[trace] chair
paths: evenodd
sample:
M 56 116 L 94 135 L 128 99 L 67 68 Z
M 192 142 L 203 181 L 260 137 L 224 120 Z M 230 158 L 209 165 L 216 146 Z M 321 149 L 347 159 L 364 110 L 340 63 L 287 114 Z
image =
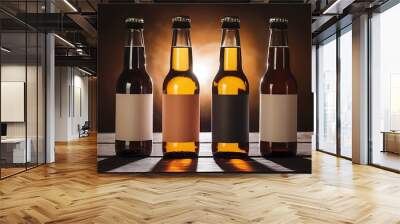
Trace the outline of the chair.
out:
M 84 137 L 90 136 L 89 135 L 90 125 L 89 121 L 85 121 L 85 122 L 82 126 L 78 125 L 79 138 Z

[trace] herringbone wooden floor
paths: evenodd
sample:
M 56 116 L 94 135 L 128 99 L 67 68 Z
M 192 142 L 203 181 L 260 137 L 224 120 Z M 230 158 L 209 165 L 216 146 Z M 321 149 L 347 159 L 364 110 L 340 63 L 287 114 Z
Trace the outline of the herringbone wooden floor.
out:
M 80 141 L 67 144 L 57 144 L 57 163 L 40 167 L 22 174 L 0 181 L 0 223 L 174 223 L 342 223 L 400 223 L 400 175 L 368 166 L 351 165 L 351 162 L 318 152 L 313 152 L 313 175 L 214 175 L 164 175 L 152 176 L 96 174 L 96 145 L 94 137 Z

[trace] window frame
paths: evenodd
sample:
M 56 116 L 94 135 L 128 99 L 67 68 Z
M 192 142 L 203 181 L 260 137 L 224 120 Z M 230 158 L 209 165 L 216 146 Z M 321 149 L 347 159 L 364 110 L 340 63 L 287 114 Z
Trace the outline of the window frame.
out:
M 388 1 L 374 9 L 368 11 L 368 67 L 367 71 L 368 83 L 368 109 L 367 113 L 368 119 L 368 150 L 367 155 L 368 155 L 367 159 L 368 165 L 382 169 L 397 173 L 400 173 L 400 170 L 399 170 L 373 162 L 374 147 L 373 142 L 373 128 L 372 123 L 373 115 L 372 110 L 373 104 L 372 99 L 373 89 L 372 85 L 373 73 L 372 60 L 373 48 L 372 50 L 373 45 L 372 24 L 372 20 L 375 14 L 379 14 L 383 13 L 391 8 L 400 4 L 400 0 L 388 0 Z
M 352 32 L 352 22 L 349 23 L 340 28 L 337 28 L 335 32 L 323 39 L 319 40 L 316 45 L 316 81 L 316 128 L 316 149 L 317 151 L 325 153 L 348 160 L 352 160 L 353 158 L 342 155 L 341 144 L 341 121 L 340 114 L 341 110 L 340 106 L 341 102 L 340 86 L 341 82 L 340 49 L 341 36 L 348 32 Z M 336 41 L 336 102 L 336 149 L 335 153 L 330 152 L 326 150 L 320 148 L 319 137 L 320 126 L 319 123 L 320 118 L 319 117 L 319 104 L 320 106 L 319 87 L 320 83 L 319 76 L 320 78 L 319 69 L 319 48 L 321 44 L 330 41 Z M 343 20 L 348 20 L 348 18 L 344 18 Z

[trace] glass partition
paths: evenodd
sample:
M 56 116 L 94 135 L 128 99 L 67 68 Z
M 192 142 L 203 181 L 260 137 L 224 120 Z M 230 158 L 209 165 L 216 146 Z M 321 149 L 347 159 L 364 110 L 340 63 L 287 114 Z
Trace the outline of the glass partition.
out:
M 0 37 L 1 55 L 0 59 L 1 103 L 0 108 L 1 116 L 0 173 L 0 178 L 4 178 L 37 166 L 45 162 L 45 61 L 46 56 L 45 51 L 45 35 L 35 28 L 30 26 L 28 20 L 26 24 L 13 16 L 13 13 L 7 14 L 0 12 Z M 44 1 L 16 1 L 12 2 L 4 2 L 0 3 L 0 7 L 13 8 L 17 5 L 19 13 L 23 12 L 36 13 L 43 11 L 43 5 Z
M 31 151 L 25 149 L 31 145 L 27 141 L 26 96 L 27 92 L 27 67 L 26 63 L 27 59 L 26 36 L 26 32 L 3 33 L 1 35 L 2 56 L 1 57 L 1 120 L 3 128 L 2 134 L 1 145 L 2 171 L 1 172 L 3 178 L 25 170 L 26 168 L 26 162 L 30 162 Z

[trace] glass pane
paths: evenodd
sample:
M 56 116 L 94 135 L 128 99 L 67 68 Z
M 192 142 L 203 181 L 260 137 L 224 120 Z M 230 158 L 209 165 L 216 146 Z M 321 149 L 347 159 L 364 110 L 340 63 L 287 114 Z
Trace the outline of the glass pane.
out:
M 37 65 L 38 59 L 37 53 L 38 37 L 36 32 L 27 32 L 27 78 L 26 82 L 27 90 L 26 100 L 27 106 L 27 141 L 28 145 L 27 149 L 29 158 L 27 164 L 28 168 L 33 167 L 37 165 L 37 161 L 38 153 L 37 155 L 38 145 L 37 137 L 38 127 L 38 106 L 38 86 L 37 88 L 38 81 L 37 72 L 38 74 L 38 69 Z
M 27 142 L 26 137 L 25 99 L 26 87 L 26 32 L 21 32 L 19 33 L 1 33 L 1 44 L 3 48 L 8 50 L 1 50 L 2 55 L 1 60 L 1 119 L 3 126 L 1 145 L 2 177 L 8 176 L 25 170 L 26 161 L 30 159 L 30 151 L 26 151 Z
M 341 134 L 340 138 L 341 145 L 340 147 L 341 151 L 341 155 L 347 157 L 352 158 L 352 33 L 350 29 L 349 31 L 341 35 L 340 40 L 340 70 L 341 68 L 340 77 L 340 120 Z
M 326 42 L 320 45 L 318 49 L 318 82 L 318 149 L 325 151 L 332 153 L 336 153 L 336 73 L 336 38 L 332 36 L 331 40 Z
M 393 29 L 393 27 L 398 27 L 398 21 L 400 21 L 400 4 L 399 4 L 380 14 L 374 15 L 372 19 L 372 69 L 371 86 L 372 90 L 371 97 L 371 110 L 372 158 L 372 163 L 393 169 L 400 170 L 400 74 L 400 64 L 398 58 L 398 52 L 400 52 L 400 33 L 398 29 Z

